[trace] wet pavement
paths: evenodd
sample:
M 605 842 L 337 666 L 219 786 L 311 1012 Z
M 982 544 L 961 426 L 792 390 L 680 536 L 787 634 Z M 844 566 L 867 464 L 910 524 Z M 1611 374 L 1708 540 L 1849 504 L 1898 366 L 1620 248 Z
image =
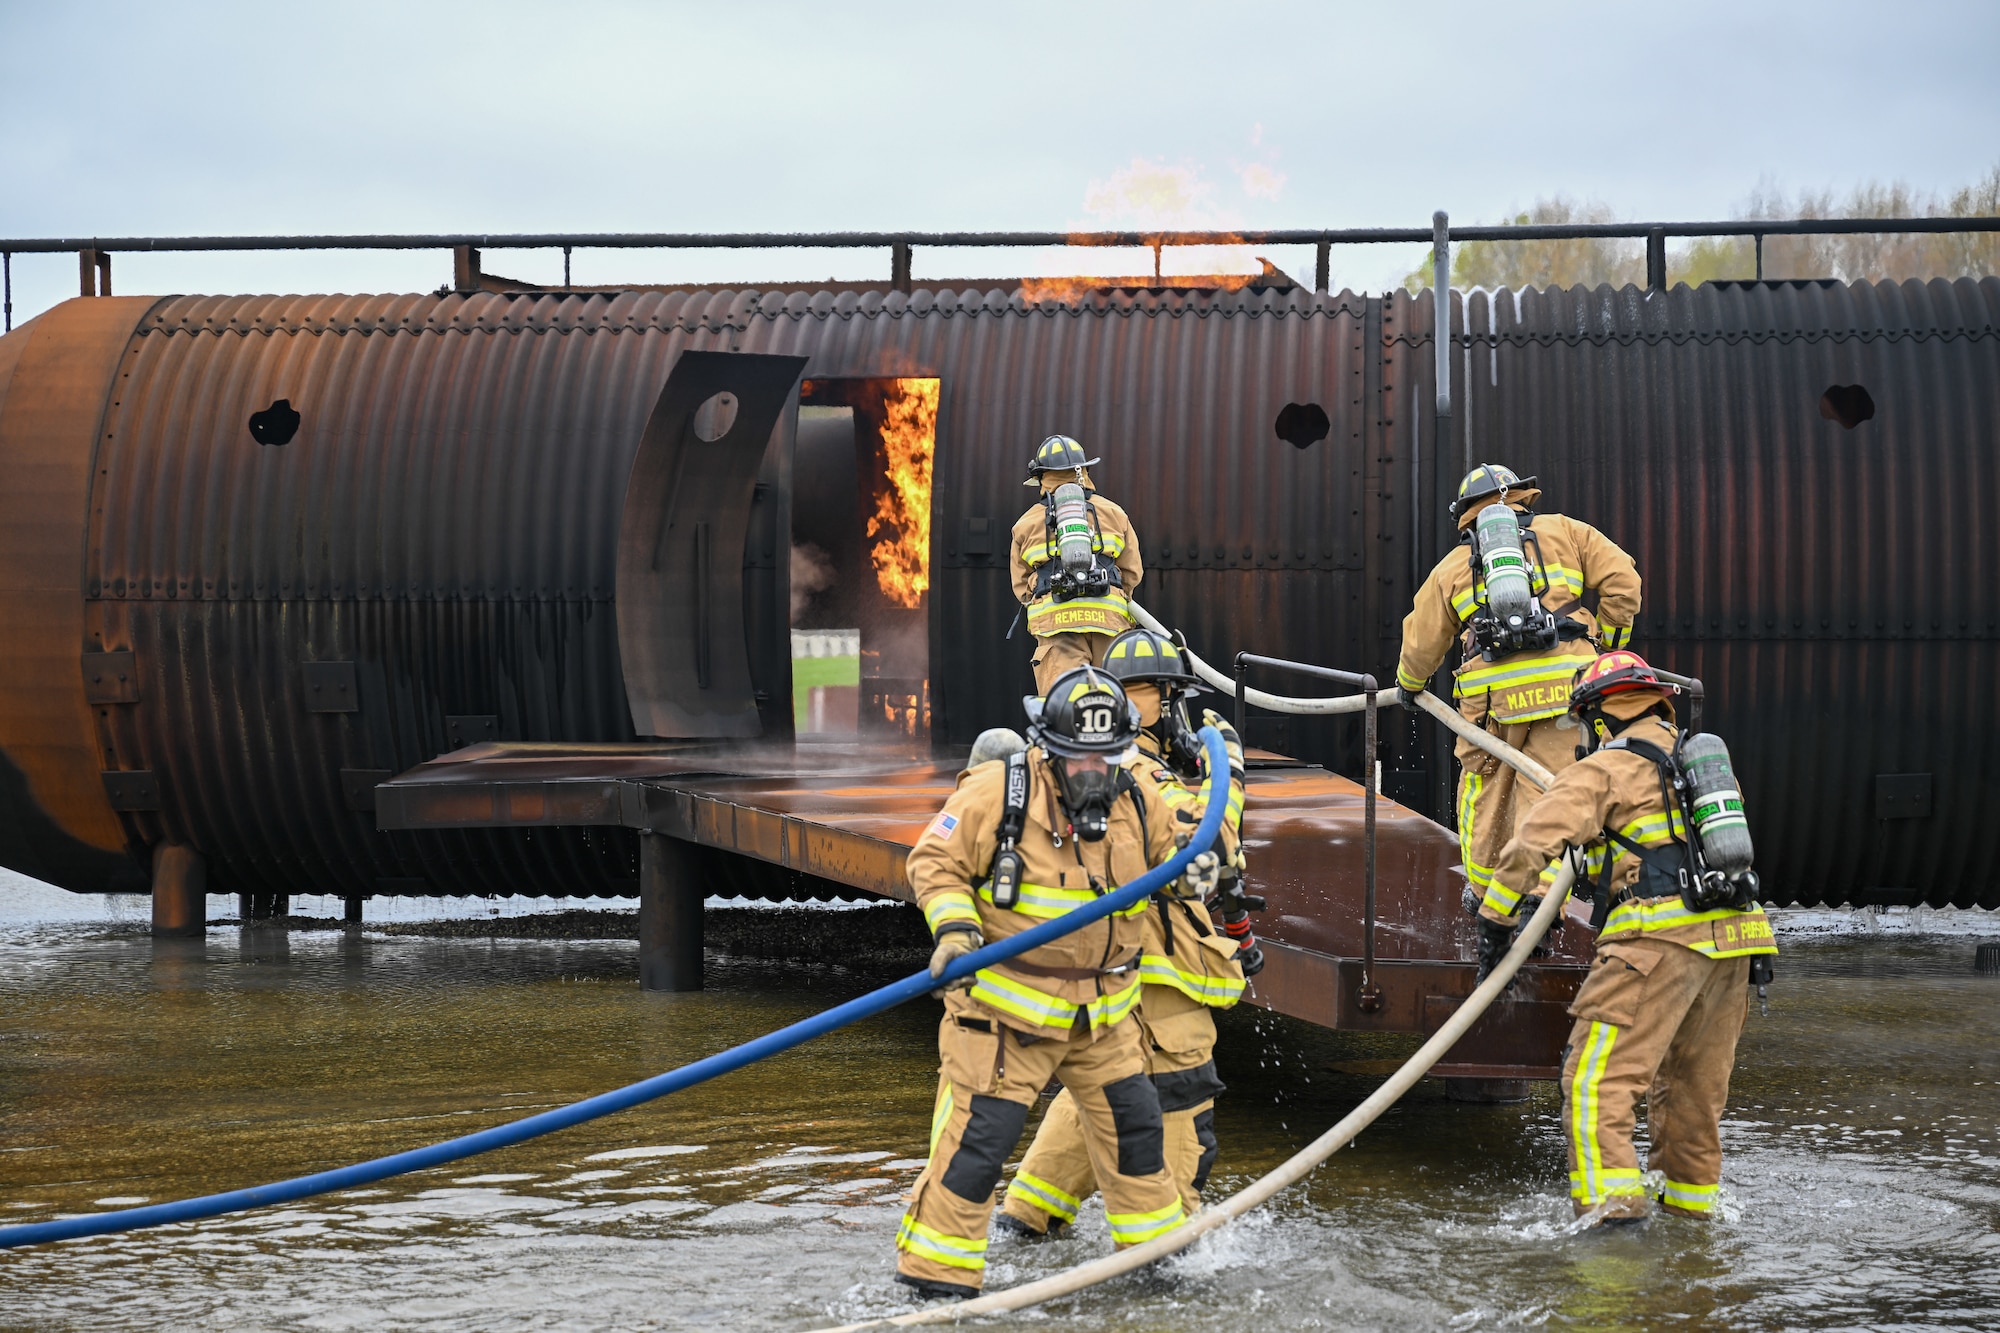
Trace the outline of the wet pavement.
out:
M 1734 1087 L 1721 1218 L 1710 1226 L 1667 1217 L 1619 1234 L 1571 1235 L 1554 1087 L 1505 1107 L 1452 1103 L 1429 1081 L 1305 1184 L 1176 1261 L 1010 1321 L 1050 1329 L 1420 1328 L 1990 1328 L 2000 1323 L 2000 978 L 1971 971 L 1975 940 L 2000 938 L 2000 922 L 1978 912 L 1866 920 L 1823 913 L 1791 917 L 1768 1017 L 1751 1012 Z M 638 992 L 634 941 L 234 927 L 170 948 L 148 939 L 143 900 L 78 900 L 0 873 L 0 1216 L 10 1222 L 182 1197 L 307 1172 L 443 1138 L 637 1079 L 802 1017 L 894 976 L 895 949 L 836 910 L 811 944 L 872 940 L 866 967 L 846 968 L 710 953 L 708 991 L 668 997 Z M 802 1329 L 910 1308 L 888 1280 L 900 1194 L 920 1168 L 934 1082 L 935 1006 L 924 1001 L 658 1104 L 450 1167 L 343 1194 L 187 1226 L 0 1254 L 0 1328 Z M 1413 1041 L 1337 1034 L 1248 1010 L 1224 1019 L 1221 1193 L 1269 1169 L 1352 1106 Z M 1108 1251 L 1101 1210 L 1092 1204 L 1070 1240 L 993 1246 L 992 1282 L 1010 1286 Z M 466 901 L 441 909 L 461 917 L 536 907 Z M 743 913 L 710 941 L 756 936 L 756 917 Z

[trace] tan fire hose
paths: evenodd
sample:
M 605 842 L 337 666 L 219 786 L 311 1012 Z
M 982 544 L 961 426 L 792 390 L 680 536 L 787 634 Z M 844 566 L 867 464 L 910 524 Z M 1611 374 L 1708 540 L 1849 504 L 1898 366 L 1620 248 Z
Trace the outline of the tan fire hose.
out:
M 1561 913 L 1574 883 L 1574 870 L 1566 861 L 1559 863 L 1556 879 L 1502 961 L 1450 1018 L 1400 1069 L 1331 1129 L 1266 1176 L 1162 1237 L 1032 1283 L 954 1304 L 822 1330 L 817 1333 L 848 1333 L 867 1328 L 953 1323 L 985 1315 L 1017 1311 L 1094 1286 L 1181 1251 L 1203 1235 L 1251 1211 L 1303 1177 L 1354 1138 L 1413 1087 L 1441 1059 L 1504 990 Z M 1453 732 L 1515 768 L 1544 790 L 1554 777 L 1543 765 L 1465 719 L 1426 691 L 1415 696 L 1419 706 Z M 1365 696 L 1297 700 L 1246 688 L 1246 701 L 1266 710 L 1298 714 L 1338 714 L 1364 710 Z M 1189 651 L 1187 655 L 1198 674 L 1217 688 L 1234 694 L 1236 684 Z M 1131 608 L 1141 624 L 1163 634 L 1169 631 L 1134 602 Z
M 1543 765 L 1466 720 L 1444 702 L 1424 691 L 1416 696 L 1418 706 L 1461 738 L 1514 767 L 1544 790 L 1554 776 Z M 1367 702 L 1364 695 L 1296 699 L 1246 687 L 1244 694 L 1248 704 L 1268 711 L 1294 715 L 1337 715 L 1364 711 Z M 1234 697 L 1236 682 L 1189 650 L 1184 650 L 1192 668 L 1206 683 Z M 1134 601 L 1129 606 L 1139 624 L 1158 633 L 1172 634 L 1160 621 Z
M 1203 1235 L 1247 1213 L 1302 1178 L 1354 1138 L 1413 1087 L 1436 1064 L 1502 992 L 1560 914 L 1574 880 L 1574 872 L 1565 861 L 1542 902 L 1496 968 L 1455 1013 L 1392 1077 L 1321 1137 L 1274 1170 L 1224 1202 L 1204 1211 L 1165 1236 L 1032 1283 L 950 1305 L 818 1331 L 822 1333 L 846 1333 L 865 1328 L 952 1323 L 985 1315 L 1021 1310 L 1101 1283 L 1181 1251 Z

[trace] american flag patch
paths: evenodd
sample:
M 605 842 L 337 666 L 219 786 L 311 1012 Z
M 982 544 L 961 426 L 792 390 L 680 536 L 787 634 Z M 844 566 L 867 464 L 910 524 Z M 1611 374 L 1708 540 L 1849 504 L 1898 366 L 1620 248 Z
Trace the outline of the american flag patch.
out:
M 948 839 L 952 836 L 959 824 L 959 820 L 957 816 L 946 813 L 939 813 L 927 831 L 940 839 Z

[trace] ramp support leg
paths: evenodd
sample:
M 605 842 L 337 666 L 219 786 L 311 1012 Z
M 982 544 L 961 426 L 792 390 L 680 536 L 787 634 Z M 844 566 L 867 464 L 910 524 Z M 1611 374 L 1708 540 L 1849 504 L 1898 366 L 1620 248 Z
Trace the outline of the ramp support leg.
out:
M 202 936 L 206 927 L 206 880 L 204 859 L 189 846 L 174 844 L 162 844 L 154 849 L 152 864 L 151 902 L 153 936 L 166 938 Z
M 698 848 L 693 844 L 661 834 L 641 833 L 639 934 L 641 987 L 648 991 L 691 991 L 703 988 L 703 888 Z

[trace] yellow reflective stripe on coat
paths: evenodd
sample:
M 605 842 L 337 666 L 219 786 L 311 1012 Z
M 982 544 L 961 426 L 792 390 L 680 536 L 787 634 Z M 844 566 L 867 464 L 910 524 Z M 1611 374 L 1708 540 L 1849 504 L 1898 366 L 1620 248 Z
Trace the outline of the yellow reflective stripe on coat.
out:
M 1547 574 L 1547 586 L 1542 596 L 1565 591 L 1571 599 L 1580 598 L 1584 590 L 1583 576 L 1579 568 L 1550 564 L 1540 567 Z M 1482 580 L 1475 579 L 1474 584 L 1452 595 L 1451 605 L 1460 622 L 1469 620 L 1477 608 L 1484 585 Z
M 1399 662 L 1397 673 L 1397 683 L 1405 690 L 1414 693 L 1427 688 L 1428 679 L 1415 677 Z
M 1092 550 L 1115 560 L 1126 548 L 1126 539 L 1114 529 L 1093 534 Z M 1059 555 L 1059 544 L 1053 545 L 1047 541 L 1024 548 L 1021 558 L 1027 567 L 1034 568 Z
M 1027 612 L 1027 629 L 1032 636 L 1045 638 L 1059 633 L 1120 633 L 1134 625 L 1126 596 L 1115 588 L 1102 596 L 1073 598 L 1060 604 L 1050 596 L 1032 603 Z
M 1630 900 L 1613 908 L 1599 937 L 1600 941 L 1622 933 L 1647 933 L 1710 924 L 1711 939 L 1676 940 L 1687 948 L 1713 959 L 1778 952 L 1771 926 L 1760 905 L 1740 910 L 1726 906 L 1699 912 L 1691 911 L 1677 898 L 1653 900 Z
M 1186 1219 L 1183 1208 L 1178 1198 L 1171 1204 L 1161 1209 L 1143 1213 L 1114 1213 L 1107 1211 L 1106 1218 L 1115 1243 L 1122 1246 L 1141 1243 L 1164 1234 L 1181 1224 Z
M 1569 1120 L 1568 1129 L 1577 1168 L 1571 1172 L 1571 1195 L 1589 1205 L 1606 1196 L 1607 1177 L 1616 1176 L 1622 1182 L 1625 1170 L 1605 1171 L 1598 1135 L 1599 1091 L 1618 1032 L 1616 1025 L 1594 1021 L 1585 1037 L 1583 1051 L 1573 1076 L 1568 1108 Z M 1630 1170 L 1635 1193 L 1638 1186 L 1638 1171 Z
M 934 935 L 942 925 L 952 922 L 967 922 L 976 926 L 980 919 L 971 895 L 961 890 L 945 890 L 934 896 L 923 908 L 926 921 Z
M 1661 1197 L 1663 1202 L 1686 1211 L 1699 1212 L 1711 1211 L 1717 1199 L 1720 1184 L 1694 1184 L 1667 1179 Z
M 1046 993 L 989 969 L 981 969 L 974 974 L 974 984 L 968 992 L 970 997 L 1016 1018 L 1044 1027 L 1067 1029 L 1073 1026 L 1078 1010 L 1085 1012 L 1092 1028 L 1112 1025 L 1128 1016 L 1136 1006 L 1140 996 L 1140 983 L 1134 976 L 1121 989 L 1096 997 L 1083 1005 Z
M 1019 887 L 1019 895 L 1012 909 L 1003 909 L 993 902 L 990 884 L 981 886 L 978 891 L 981 900 L 996 910 L 1010 910 L 1035 919 L 1052 919 L 1094 901 L 1100 896 L 1087 889 L 1076 889 L 1023 882 Z M 1147 909 L 1147 901 L 1143 899 L 1131 906 L 1113 913 L 1120 916 L 1137 916 Z
M 1208 976 L 1183 970 L 1174 958 L 1163 955 L 1147 954 L 1140 959 L 1140 976 L 1142 983 L 1174 987 L 1198 1002 L 1212 1007 L 1225 1008 L 1235 1004 L 1245 991 L 1245 982 L 1238 978 Z
M 928 1226 L 907 1215 L 902 1219 L 897 1238 L 897 1248 L 949 1266 L 978 1271 L 985 1267 L 986 1239 L 952 1236 Z
M 1574 653 L 1509 659 L 1489 664 L 1474 659 L 1456 676 L 1455 693 L 1460 696 L 1491 691 L 1497 693 L 1529 686 L 1560 682 L 1564 687 L 1564 700 L 1568 695 L 1568 687 L 1582 663 Z
M 1051 1217 L 1066 1223 L 1074 1221 L 1080 1208 L 1080 1200 L 1057 1188 L 1048 1182 L 1023 1171 L 1018 1173 L 1009 1186 L 1008 1196 L 1018 1198 Z
M 1609 650 L 1623 649 L 1629 645 L 1633 631 L 1632 626 L 1617 626 L 1605 624 L 1601 626 L 1600 637 L 1604 647 Z
M 1516 892 L 1497 879 L 1489 879 L 1482 901 L 1482 906 L 1503 915 L 1513 915 L 1523 895 Z

